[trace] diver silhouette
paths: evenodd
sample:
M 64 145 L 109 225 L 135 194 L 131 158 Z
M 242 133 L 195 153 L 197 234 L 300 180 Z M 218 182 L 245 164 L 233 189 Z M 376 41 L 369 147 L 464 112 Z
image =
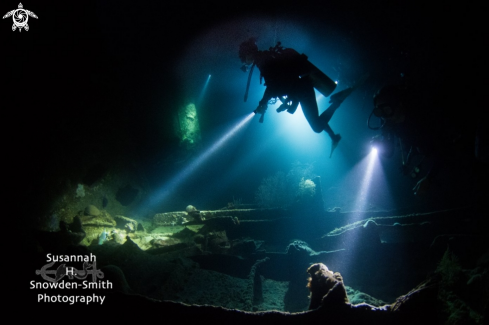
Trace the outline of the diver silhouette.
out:
M 243 64 L 242 71 L 250 70 L 244 99 L 246 103 L 252 72 L 256 65 L 260 71 L 260 83 L 264 78 L 266 89 L 263 96 L 254 112 L 261 115 L 260 122 L 262 122 L 269 102 L 279 100 L 283 103 L 277 110 L 277 112 L 287 111 L 293 115 L 300 103 L 305 117 L 313 131 L 317 133 L 326 132 L 332 140 L 330 157 L 341 139 L 341 134 L 335 134 L 329 124 L 332 117 L 335 112 L 356 87 L 350 87 L 331 96 L 329 101 L 331 105 L 320 115 L 314 88 L 327 97 L 336 89 L 336 83 L 322 72 L 308 60 L 307 56 L 289 48 L 283 48 L 279 42 L 268 50 L 262 51 L 258 50 L 255 39 L 251 38 L 241 44 L 239 50 L 239 57 Z
M 429 91 L 426 95 L 422 91 L 403 85 L 388 85 L 383 87 L 375 94 L 373 99 L 374 107 L 368 119 L 368 128 L 375 130 L 381 130 L 381 134 L 374 137 L 371 142 L 375 146 L 381 149 L 380 153 L 387 157 L 392 157 L 397 147 L 400 151 L 402 160 L 400 171 L 405 175 L 409 175 L 414 179 L 419 179 L 413 189 L 415 195 L 421 195 L 427 192 L 440 170 L 445 167 L 451 158 L 458 155 L 464 155 L 468 152 L 472 152 L 473 143 L 471 138 L 458 122 L 461 119 L 457 116 L 451 116 L 439 106 L 432 103 L 434 97 Z M 431 159 L 431 165 L 424 177 L 420 177 L 421 165 L 426 165 L 425 158 Z M 380 119 L 380 126 L 374 128 L 369 124 L 373 115 Z M 417 164 L 413 164 L 413 156 L 421 156 L 421 161 Z

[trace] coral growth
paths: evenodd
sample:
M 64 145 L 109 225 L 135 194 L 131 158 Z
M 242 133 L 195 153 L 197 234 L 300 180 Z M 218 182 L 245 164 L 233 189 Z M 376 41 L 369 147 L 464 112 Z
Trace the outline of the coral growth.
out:
M 312 171 L 313 169 L 313 164 L 302 164 L 298 162 L 293 164 L 291 169 L 285 176 L 285 173 L 280 171 L 271 176 L 264 178 L 255 194 L 255 198 L 258 205 L 262 207 L 288 207 L 292 202 L 296 202 L 298 200 L 303 202 L 308 201 L 314 197 L 316 193 L 316 185 L 312 180 L 315 176 Z
M 201 135 L 200 128 L 197 111 L 195 104 L 190 103 L 182 107 L 178 112 L 178 122 L 177 133 L 181 141 L 181 145 L 186 148 L 184 149 L 190 150 L 195 149 L 199 144 L 201 140 Z
M 438 299 L 441 305 L 442 311 L 446 320 L 445 324 L 483 324 L 483 319 L 484 305 L 481 301 L 487 300 L 487 294 L 482 290 L 471 290 L 471 295 L 467 297 L 467 288 L 470 284 L 470 280 L 467 271 L 463 269 L 459 262 L 459 258 L 452 253 L 449 249 L 447 249 L 436 270 L 436 274 L 440 277 Z M 480 281 L 480 285 L 484 288 L 484 281 Z
M 461 271 L 461 267 L 458 262 L 458 258 L 455 256 L 447 249 L 436 270 L 441 276 L 441 281 L 447 286 L 451 286 L 456 283 Z
M 303 177 L 300 182 L 299 184 L 299 188 L 297 194 L 297 196 L 301 199 L 305 200 L 310 199 L 314 197 L 316 192 L 316 184 L 310 179 L 306 179 Z
M 331 299 L 332 296 L 328 299 L 330 303 L 342 305 L 350 303 L 343 283 L 343 279 L 340 273 L 330 271 L 327 266 L 321 263 L 316 263 L 309 267 L 307 271 L 310 275 L 307 287 L 311 290 L 310 300 L 310 304 L 309 308 L 310 310 L 318 308 L 321 304 L 321 301 L 329 295 L 334 295 L 334 299 Z
M 263 179 L 255 195 L 256 200 L 259 206 L 264 207 L 285 207 L 289 203 L 288 196 L 287 185 L 285 175 L 283 172 L 278 172 L 274 175 Z

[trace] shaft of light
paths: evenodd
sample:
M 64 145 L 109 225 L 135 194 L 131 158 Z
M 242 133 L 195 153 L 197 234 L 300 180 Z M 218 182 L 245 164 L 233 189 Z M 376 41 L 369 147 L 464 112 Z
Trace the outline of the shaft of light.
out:
M 214 144 L 186 166 L 186 167 L 170 180 L 163 185 L 160 189 L 153 194 L 149 200 L 149 205 L 154 206 L 163 203 L 173 191 L 191 175 L 207 160 L 237 134 L 239 130 L 241 130 L 246 123 L 249 122 L 254 115 L 253 113 L 247 115 L 239 121 L 232 127 L 217 141 Z

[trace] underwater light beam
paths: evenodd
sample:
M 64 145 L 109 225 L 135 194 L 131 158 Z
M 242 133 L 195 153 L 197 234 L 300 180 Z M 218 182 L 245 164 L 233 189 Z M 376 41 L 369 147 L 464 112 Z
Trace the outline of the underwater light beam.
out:
M 198 98 L 197 103 L 200 107 L 200 103 L 201 104 L 206 90 L 208 86 L 209 82 L 211 78 L 211 75 L 209 74 L 207 79 L 202 90 L 201 91 Z
M 359 213 L 354 217 L 358 220 L 361 216 L 363 210 L 364 211 L 367 204 L 367 200 L 372 179 L 375 164 L 378 160 L 377 149 L 373 147 L 368 156 L 364 160 L 364 161 L 368 159 L 366 168 L 365 173 L 360 185 L 360 189 L 355 202 L 355 209 Z
M 371 150 L 369 154 L 355 167 L 356 171 L 363 172 L 363 177 L 359 184 L 359 190 L 354 203 L 354 211 L 352 211 L 350 219 L 347 223 L 352 224 L 363 219 L 365 209 L 368 203 L 368 196 L 370 193 L 373 176 L 376 164 L 378 164 L 378 156 L 375 150 Z M 347 237 L 346 241 L 348 245 L 348 250 L 351 252 L 356 252 L 355 246 L 357 246 L 358 235 L 365 233 L 364 229 L 360 229 L 360 231 L 349 231 Z M 353 260 L 357 258 L 356 254 L 347 254 L 343 261 L 343 268 L 348 269 L 353 261 Z M 366 228 L 369 223 L 368 221 L 364 223 L 362 228 Z
M 149 205 L 154 206 L 165 201 L 172 192 L 185 180 L 198 169 L 197 168 L 203 163 L 213 154 L 217 151 L 241 129 L 250 121 L 255 114 L 252 112 L 244 117 L 216 142 L 188 165 L 180 172 L 157 191 L 149 200 Z

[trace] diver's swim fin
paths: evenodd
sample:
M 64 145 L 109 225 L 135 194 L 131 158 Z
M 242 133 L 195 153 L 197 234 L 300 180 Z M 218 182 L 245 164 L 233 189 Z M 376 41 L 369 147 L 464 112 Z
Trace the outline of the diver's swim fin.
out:
M 369 75 L 369 73 L 365 73 L 365 74 L 361 76 L 359 80 L 356 81 L 354 85 L 343 90 L 331 96 L 330 97 L 329 103 L 333 103 L 337 106 L 341 106 L 340 105 L 355 89 L 364 84 L 364 82 L 368 79 Z
M 353 92 L 354 88 L 349 87 L 331 96 L 330 97 L 329 103 L 332 103 L 336 105 L 336 106 L 340 106 L 341 103 Z
M 340 134 L 336 134 L 332 140 L 332 145 L 330 154 L 330 158 L 331 158 L 334 151 L 338 145 L 340 140 L 341 140 L 341 136 Z

